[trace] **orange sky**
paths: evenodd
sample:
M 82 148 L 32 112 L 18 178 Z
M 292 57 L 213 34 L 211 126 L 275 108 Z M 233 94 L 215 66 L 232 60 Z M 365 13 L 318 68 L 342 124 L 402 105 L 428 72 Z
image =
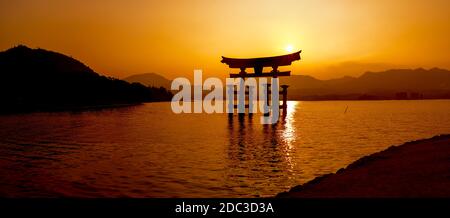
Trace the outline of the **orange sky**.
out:
M 306 74 L 321 78 L 333 78 L 345 75 L 358 75 L 367 70 L 379 70 L 395 67 L 436 67 L 450 68 L 450 0 L 359 0 L 302 1 L 228 0 L 178 0 L 153 1 L 147 0 L 129 0 L 125 1 L 109 0 L 86 1 L 72 0 L 64 1 L 50 0 L 0 1 L 0 49 L 4 50 L 18 44 L 25 44 L 31 47 L 39 47 L 64 53 L 82 61 L 99 73 L 120 78 L 136 73 L 157 72 L 171 79 L 180 76 L 191 76 L 194 68 L 202 68 L 207 76 L 226 76 L 230 69 L 220 62 L 222 56 L 245 57 L 278 55 L 288 53 L 285 48 L 290 45 L 296 50 L 302 49 L 302 61 L 293 63 L 293 74 Z

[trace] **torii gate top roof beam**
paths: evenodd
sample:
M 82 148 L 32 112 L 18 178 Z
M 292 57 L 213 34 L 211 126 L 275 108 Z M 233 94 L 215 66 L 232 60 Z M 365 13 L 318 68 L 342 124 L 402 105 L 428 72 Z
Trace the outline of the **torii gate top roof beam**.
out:
M 269 57 L 253 58 L 230 58 L 222 56 L 222 60 L 221 62 L 226 64 L 231 68 L 239 68 L 243 69 L 248 68 L 255 68 L 272 67 L 276 70 L 277 66 L 284 66 L 291 65 L 292 62 L 301 59 L 300 57 L 301 49 L 300 51 L 293 53 L 285 55 Z

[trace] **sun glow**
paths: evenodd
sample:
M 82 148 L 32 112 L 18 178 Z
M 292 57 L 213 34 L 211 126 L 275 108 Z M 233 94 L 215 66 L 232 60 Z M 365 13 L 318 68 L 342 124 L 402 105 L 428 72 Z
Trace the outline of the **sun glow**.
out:
M 293 45 L 290 44 L 286 46 L 285 50 L 288 52 L 293 52 L 294 50 L 294 49 Z

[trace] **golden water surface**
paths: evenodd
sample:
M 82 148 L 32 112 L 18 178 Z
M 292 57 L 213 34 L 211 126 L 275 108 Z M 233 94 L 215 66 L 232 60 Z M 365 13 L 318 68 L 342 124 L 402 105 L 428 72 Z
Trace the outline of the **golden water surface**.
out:
M 404 142 L 450 132 L 450 100 L 428 100 L 424 101 L 356 101 L 288 102 L 287 116 L 275 125 L 260 125 L 260 115 L 230 117 L 226 114 L 174 114 L 170 108 L 170 103 L 152 103 L 129 107 L 84 112 L 38 113 L 0 116 L 0 196 L 37 197 L 48 196 L 95 197 L 242 197 L 271 196 L 324 174 L 334 172 L 361 157 Z

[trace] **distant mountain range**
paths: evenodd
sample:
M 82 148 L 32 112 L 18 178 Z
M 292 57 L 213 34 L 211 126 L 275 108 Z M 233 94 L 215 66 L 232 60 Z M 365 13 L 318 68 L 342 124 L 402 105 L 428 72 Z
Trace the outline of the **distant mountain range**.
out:
M 400 98 L 404 99 L 417 98 L 450 98 L 450 71 L 437 68 L 433 68 L 428 70 L 420 68 L 418 69 L 396 69 L 379 72 L 367 72 L 359 77 L 343 77 L 338 79 L 324 80 L 319 80 L 309 76 L 294 75 L 289 77 L 282 77 L 279 84 L 285 84 L 290 85 L 289 89 L 289 97 L 292 99 L 306 100 L 343 99 L 396 99 Z
M 389 99 L 419 99 L 450 98 L 450 71 L 438 68 L 426 69 L 419 68 L 417 69 L 395 69 L 379 72 L 367 72 L 359 77 L 352 77 L 346 76 L 338 79 L 322 80 L 317 79 L 311 76 L 303 75 L 293 75 L 289 77 L 280 77 L 280 84 L 285 84 L 290 86 L 288 89 L 288 98 L 292 100 L 366 100 Z M 154 73 L 131 75 L 124 80 L 131 82 L 138 82 L 148 86 L 163 87 L 170 89 L 171 80 L 167 79 L 160 75 Z
M 172 95 L 168 91 L 163 88 L 150 88 L 138 83 L 131 84 L 122 80 L 101 76 L 79 61 L 62 54 L 42 49 L 33 49 L 20 45 L 0 53 L 0 100 L 2 104 L 0 112 L 14 112 L 59 110 L 136 103 L 152 101 L 170 100 Z

